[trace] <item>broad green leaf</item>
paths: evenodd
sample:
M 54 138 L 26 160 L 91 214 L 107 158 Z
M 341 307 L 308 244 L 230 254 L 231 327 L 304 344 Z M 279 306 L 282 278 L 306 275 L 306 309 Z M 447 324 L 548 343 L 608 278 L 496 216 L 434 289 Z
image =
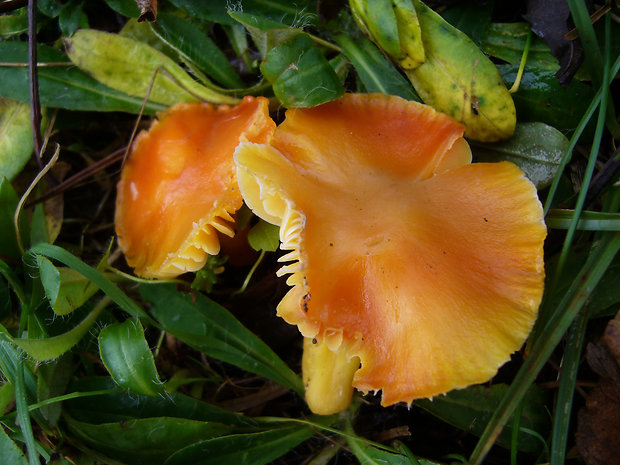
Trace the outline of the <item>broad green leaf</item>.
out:
M 409 100 L 419 100 L 410 84 L 392 65 L 370 40 L 363 38 L 354 41 L 348 35 L 342 34 L 335 38 L 336 42 L 342 47 L 344 53 L 351 61 L 366 91 L 370 93 L 375 92 L 399 96 Z
M 248 234 L 248 242 L 253 249 L 258 251 L 262 250 L 272 252 L 277 250 L 280 242 L 279 237 L 279 227 L 269 223 L 261 219 L 256 225 L 251 228 Z
M 425 61 L 425 53 L 421 35 L 421 30 L 416 11 L 411 0 L 350 0 L 349 4 L 353 16 L 364 33 L 372 37 L 379 47 L 383 50 L 404 69 L 414 69 Z
M 401 45 L 399 35 L 399 29 L 397 24 L 395 12 L 392 8 L 392 0 L 364 0 L 360 2 L 364 7 L 364 17 L 365 23 L 370 32 L 380 47 L 389 55 L 399 60 L 401 53 Z
M 146 396 L 123 392 L 116 392 L 103 395 L 91 396 L 72 399 L 62 403 L 73 418 L 83 422 L 96 424 L 103 423 L 121 422 L 137 418 L 144 418 L 165 416 L 207 422 L 213 422 L 246 428 L 256 426 L 255 421 L 241 414 L 235 413 L 179 393 L 167 393 L 163 396 Z M 106 377 L 83 378 L 70 385 L 70 390 L 85 393 L 94 391 L 109 390 L 118 386 L 111 378 Z
M 259 465 L 268 464 L 305 440 L 314 435 L 314 431 L 311 427 L 303 425 L 295 425 L 281 428 L 275 428 L 267 431 L 256 433 L 231 435 L 199 442 L 177 452 L 166 461 L 164 465 L 219 465 L 224 464 L 247 465 Z
M 554 71 L 543 70 L 526 66 L 518 91 L 513 96 L 519 122 L 543 122 L 565 133 L 574 131 L 593 98 L 596 92 L 591 87 L 577 80 L 572 80 L 567 88 L 560 85 Z M 511 86 L 515 79 L 518 71 L 518 65 L 499 65 L 498 69 L 507 85 Z M 592 134 L 593 130 L 587 132 Z
M 100 424 L 96 425 L 78 421 L 65 415 L 65 420 L 72 434 L 91 448 L 104 453 L 111 458 L 127 463 L 138 465 L 152 465 L 163 464 L 167 458 L 176 451 L 206 438 L 217 437 L 227 433 L 232 429 L 228 425 L 177 418 L 159 417 L 155 418 L 135 419 L 121 422 Z
M 15 211 L 19 200 L 13 188 L 10 183 L 6 178 L 0 177 L 0 256 L 12 258 L 16 259 L 20 257 L 21 253 L 18 247 L 15 228 L 13 220 Z
M 38 386 L 37 391 L 37 400 L 40 402 L 58 396 L 65 394 L 67 386 L 73 373 L 72 360 L 70 356 L 65 355 L 50 363 L 43 364 L 38 368 L 37 377 Z M 50 427 L 55 428 L 60 417 L 62 406 L 61 402 L 44 406 L 39 409 Z
M 54 18 L 58 16 L 64 5 L 59 3 L 55 0 L 38 0 L 37 5 L 38 10 L 47 16 Z
M 230 88 L 241 89 L 244 85 L 225 55 L 215 43 L 199 28 L 190 21 L 171 14 L 158 14 L 157 26 L 152 26 L 154 32 L 170 46 L 179 52 L 183 57 L 220 83 Z
M 301 34 L 275 47 L 268 52 L 260 67 L 265 77 L 271 82 L 275 94 L 282 105 L 288 108 L 313 106 L 333 100 L 343 95 L 344 88 L 335 72 L 321 52 L 306 34 Z
M 527 23 L 492 23 L 489 28 L 487 37 L 483 48 L 485 52 L 494 57 L 499 58 L 513 65 L 519 65 L 522 57 L 530 27 Z M 542 70 L 546 70 L 556 72 L 559 68 L 558 60 L 551 54 L 549 46 L 541 39 L 534 36 L 532 38 L 527 60 L 527 69 L 533 68 Z
M 9 99 L 0 98 L 0 177 L 4 177 L 11 180 L 21 171 L 29 159 L 33 151 L 33 143 L 32 128 L 30 120 L 30 109 L 28 105 Z
M 59 315 L 65 315 L 70 313 L 81 306 L 97 292 L 98 288 L 82 275 L 78 272 L 70 268 L 64 267 L 56 268 L 48 259 L 38 255 L 37 260 L 39 267 L 41 280 L 47 297 L 54 312 Z
M 79 323 L 74 328 L 67 332 L 56 336 L 38 339 L 32 338 L 17 338 L 13 339 L 14 343 L 35 359 L 39 361 L 48 361 L 58 357 L 68 351 L 75 345 L 88 333 L 103 309 L 103 305 L 95 308 Z
M 99 334 L 99 345 L 101 359 L 109 372 L 118 385 L 132 393 L 155 396 L 163 393 L 163 385 L 159 379 L 152 354 L 148 347 L 140 321 L 136 319 L 129 319 L 124 322 L 110 325 L 104 328 Z
M 438 110 L 448 114 L 466 126 L 465 136 L 472 139 L 489 142 L 509 138 L 514 131 L 516 120 L 514 103 L 495 66 L 466 35 L 451 26 L 436 13 L 418 0 L 414 0 L 415 6 L 422 31 L 422 38 L 427 61 L 415 69 L 405 71 L 423 101 Z
M 104 0 L 110 8 L 126 17 L 135 18 L 139 17 L 140 11 L 135 0 Z
M 30 222 L 30 245 L 33 246 L 42 243 L 49 243 L 49 238 L 45 215 L 43 205 L 39 203 L 34 208 Z
M 21 449 L 13 442 L 5 432 L 3 428 L 0 428 L 0 455 L 4 463 L 14 465 L 28 465 L 28 461 L 24 455 Z
M 63 66 L 52 65 L 38 67 L 39 83 L 41 106 L 90 111 L 123 111 L 133 113 L 139 113 L 144 98 L 131 96 L 108 87 L 88 76 L 72 65 Z M 23 63 L 23 66 L 0 66 L 0 95 L 21 101 L 27 104 L 30 102 L 27 65 L 28 61 L 27 42 L 5 41 L 0 41 L 0 54 L 4 62 L 17 63 Z M 63 54 L 49 47 L 38 45 L 38 58 L 40 63 L 66 63 L 70 60 Z M 145 110 L 148 114 L 165 108 L 164 104 L 148 103 Z
M 515 163 L 522 169 L 539 190 L 549 186 L 558 169 L 563 154 L 568 149 L 569 141 L 560 131 L 543 123 L 521 123 L 516 126 L 514 135 L 509 139 L 502 142 L 492 143 L 473 143 L 474 156 L 477 161 L 488 162 L 495 162 L 505 160 Z
M 465 34 L 479 47 L 483 47 L 488 36 L 490 27 L 492 27 L 491 20 L 494 5 L 490 2 L 481 4 L 476 2 L 457 2 L 442 12 L 442 17 L 453 26 Z
M 231 314 L 224 308 L 201 294 L 185 295 L 177 291 L 174 286 L 168 285 L 149 284 L 141 286 L 142 297 L 153 304 L 152 313 L 159 321 L 164 329 L 190 345 L 212 357 L 228 362 L 250 372 L 255 373 L 275 381 L 294 390 L 300 394 L 304 392 L 301 381 L 269 347 L 245 327 Z
M 0 17 L 0 37 L 7 38 L 15 36 L 24 33 L 28 31 L 28 15 L 26 7 L 22 7 L 11 14 L 5 14 Z
M 84 0 L 71 0 L 65 4 L 59 15 L 59 25 L 63 35 L 70 36 L 79 28 L 85 28 L 89 27 L 88 18 L 83 9 L 84 5 Z
M 436 396 L 432 399 L 421 399 L 414 402 L 416 406 L 420 407 L 455 427 L 468 431 L 475 435 L 479 436 L 495 411 L 499 402 L 504 396 L 508 388 L 506 384 L 497 384 L 489 387 L 475 386 L 459 390 L 454 390 L 445 395 Z M 543 446 L 540 437 L 547 437 L 550 421 L 550 416 L 546 408 L 547 397 L 545 391 L 537 386 L 532 386 L 522 403 L 522 410 L 519 424 L 520 428 L 518 435 L 517 447 L 521 451 L 532 453 L 539 453 Z M 502 433 L 497 440 L 497 444 L 506 448 L 511 448 L 512 420 L 509 420 Z
M 303 33 L 302 29 L 293 28 L 279 22 L 262 17 L 242 12 L 235 12 L 231 11 L 229 16 L 242 25 L 249 31 L 256 46 L 261 56 L 265 57 L 270 50 L 276 46 L 291 39 L 296 36 Z
M 178 65 L 171 59 L 148 45 L 120 35 L 89 29 L 84 29 L 76 32 L 73 37 L 65 39 L 65 44 L 69 57 L 76 65 L 102 83 L 127 94 L 144 98 L 156 72 L 157 74 L 149 97 L 151 101 L 171 106 L 176 103 L 196 101 L 200 99 L 214 103 L 236 104 L 238 99 L 214 92 L 195 81 Z

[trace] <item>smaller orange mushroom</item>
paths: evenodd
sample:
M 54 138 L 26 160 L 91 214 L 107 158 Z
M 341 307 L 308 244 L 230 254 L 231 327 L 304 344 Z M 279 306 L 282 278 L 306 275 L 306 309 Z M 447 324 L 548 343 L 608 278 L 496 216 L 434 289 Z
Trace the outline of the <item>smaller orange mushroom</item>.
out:
M 384 406 L 433 396 L 490 379 L 511 354 L 520 348 L 534 323 L 544 287 L 543 246 L 546 230 L 536 189 L 517 166 L 508 162 L 471 164 L 471 155 L 460 124 L 427 106 L 390 96 L 347 94 L 343 98 L 312 108 L 290 110 L 268 145 L 244 143 L 235 150 L 239 184 L 246 203 L 261 218 L 280 226 L 281 249 L 290 251 L 281 260 L 290 262 L 278 271 L 292 288 L 278 306 L 278 314 L 297 327 L 306 338 L 316 338 L 316 349 L 306 342 L 304 369 L 314 371 L 304 381 L 326 384 L 325 379 L 345 383 L 366 392 L 381 390 Z M 321 385 L 309 406 L 318 413 L 332 412 L 346 408 L 348 391 L 333 403 Z M 315 365 L 334 363 L 344 368 L 339 372 Z
M 231 215 L 242 206 L 242 198 L 238 186 L 233 154 L 239 142 L 267 143 L 272 136 L 275 126 L 268 113 L 268 99 L 245 97 L 241 104 L 232 107 L 224 105 L 216 106 L 206 103 L 187 103 L 175 105 L 159 115 L 148 132 L 139 133 L 123 169 L 117 191 L 115 222 L 119 244 L 128 262 L 139 276 L 154 278 L 174 277 L 186 272 L 199 270 L 205 264 L 208 254 L 218 254 L 220 247 L 217 231 L 232 237 Z

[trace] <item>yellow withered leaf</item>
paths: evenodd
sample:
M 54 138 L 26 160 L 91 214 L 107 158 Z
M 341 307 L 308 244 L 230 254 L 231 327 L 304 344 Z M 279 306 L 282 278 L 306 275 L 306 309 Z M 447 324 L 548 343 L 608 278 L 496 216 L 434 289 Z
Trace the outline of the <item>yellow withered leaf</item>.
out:
M 105 85 L 133 96 L 144 97 L 156 71 L 158 72 L 148 100 L 171 106 L 176 103 L 202 100 L 219 104 L 237 104 L 239 99 L 213 91 L 197 82 L 169 57 L 146 44 L 125 36 L 89 29 L 78 30 L 71 38 L 64 39 L 68 56 L 78 67 Z

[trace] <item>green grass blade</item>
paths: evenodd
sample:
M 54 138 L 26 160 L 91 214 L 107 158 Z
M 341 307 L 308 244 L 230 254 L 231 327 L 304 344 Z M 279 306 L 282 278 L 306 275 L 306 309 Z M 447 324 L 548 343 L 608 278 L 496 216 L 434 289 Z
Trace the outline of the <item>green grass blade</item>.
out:
M 574 210 L 574 215 L 568 230 L 566 236 L 557 266 L 550 287 L 550 291 L 552 292 L 562 271 L 568 257 L 580 215 L 584 205 L 587 193 L 594 171 L 602 139 L 609 96 L 610 91 L 609 86 L 610 80 L 609 71 L 610 67 L 609 58 L 609 50 L 610 46 L 609 41 L 609 16 L 607 17 L 606 38 L 606 53 L 604 65 L 601 99 L 598 118 L 594 138 L 582 184 Z
M 545 202 L 544 209 L 546 215 L 550 209 L 559 185 L 563 173 L 566 166 L 570 161 L 572 156 L 572 152 L 587 125 L 594 113 L 601 100 L 603 88 L 599 88 L 599 89 L 583 116 L 571 137 L 569 146 L 564 154 L 550 188 Z M 620 70 L 620 55 L 615 61 L 611 69 L 610 77 L 617 75 Z
M 15 379 L 15 392 L 17 416 L 23 436 L 25 440 L 28 453 L 28 460 L 30 465 L 38 465 L 40 464 L 37 451 L 36 443 L 33 432 L 29 413 L 26 388 L 24 376 L 24 368 L 22 360 L 20 360 L 18 366 Z
M 576 223 L 576 230 L 593 231 L 620 231 L 620 213 L 613 213 L 589 211 L 582 211 Z M 546 216 L 545 221 L 549 229 L 568 229 L 574 221 L 575 215 L 574 210 L 551 210 Z
M 552 432 L 550 465 L 563 465 L 565 460 L 566 446 L 568 438 L 574 391 L 589 315 L 587 311 L 582 311 L 579 316 L 573 323 L 568 333 L 560 377 L 560 382 L 555 409 L 554 419 Z
M 470 462 L 474 465 L 480 464 L 498 437 L 505 423 L 516 408 L 529 387 L 534 381 L 539 371 L 544 365 L 579 311 L 583 308 L 590 295 L 602 277 L 620 248 L 620 233 L 607 233 L 590 256 L 575 279 L 574 284 L 568 291 L 558 307 L 559 311 L 555 313 L 544 328 L 533 347 L 530 355 L 525 361 L 510 387 L 484 431 L 470 458 Z

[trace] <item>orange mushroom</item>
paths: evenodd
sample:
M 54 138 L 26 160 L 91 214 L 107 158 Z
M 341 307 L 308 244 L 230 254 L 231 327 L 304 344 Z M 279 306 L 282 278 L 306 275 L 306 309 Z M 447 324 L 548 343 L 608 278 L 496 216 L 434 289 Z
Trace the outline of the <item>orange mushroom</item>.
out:
M 290 251 L 281 260 L 289 263 L 279 269 L 279 275 L 291 274 L 286 282 L 293 287 L 278 305 L 278 314 L 320 345 L 324 343 L 340 360 L 358 357 L 362 367 L 355 366 L 348 382 L 364 392 L 382 390 L 383 406 L 436 395 L 490 379 L 513 352 L 521 347 L 533 324 L 542 295 L 544 278 L 543 246 L 546 230 L 536 189 L 517 166 L 508 162 L 471 164 L 471 154 L 460 124 L 427 106 L 392 96 L 351 94 L 314 108 L 289 110 L 268 145 L 244 143 L 235 150 L 239 185 L 246 203 L 258 216 L 280 226 L 281 249 Z
M 216 106 L 206 103 L 190 103 L 178 104 L 159 115 L 149 131 L 140 133 L 124 166 L 118 187 L 115 221 L 119 244 L 130 266 L 141 276 L 163 278 L 176 276 L 188 271 L 196 271 L 204 266 L 208 254 L 218 254 L 220 246 L 217 231 L 232 237 L 231 216 L 242 204 L 242 198 L 238 188 L 233 153 L 239 142 L 267 143 L 273 133 L 276 124 L 268 117 L 268 99 L 247 97 L 239 105 L 232 107 L 224 105 Z

